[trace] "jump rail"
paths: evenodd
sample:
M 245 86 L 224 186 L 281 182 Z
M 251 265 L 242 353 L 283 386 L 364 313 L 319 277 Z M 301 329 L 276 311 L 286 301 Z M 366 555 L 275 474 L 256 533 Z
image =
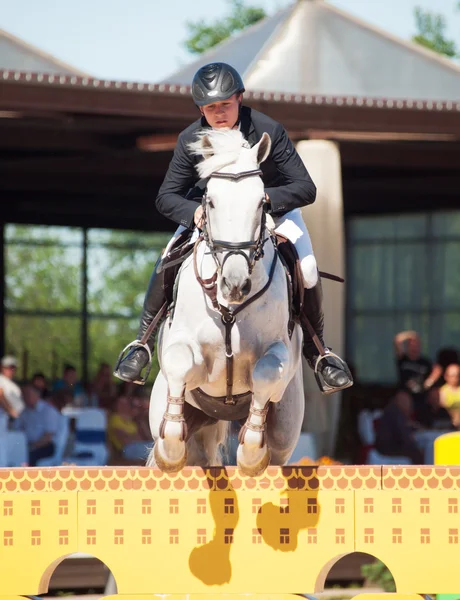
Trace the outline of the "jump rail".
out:
M 326 576 L 334 562 L 352 551 L 368 552 L 383 561 L 393 574 L 399 593 L 449 593 L 458 588 L 460 467 L 269 467 L 263 476 L 248 479 L 233 468 L 189 468 L 170 476 L 149 468 L 70 468 L 0 469 L 0 597 L 27 596 L 45 593 L 54 568 L 73 552 L 85 552 L 103 561 L 114 574 L 119 595 L 172 594 L 258 594 L 281 595 L 322 591 Z

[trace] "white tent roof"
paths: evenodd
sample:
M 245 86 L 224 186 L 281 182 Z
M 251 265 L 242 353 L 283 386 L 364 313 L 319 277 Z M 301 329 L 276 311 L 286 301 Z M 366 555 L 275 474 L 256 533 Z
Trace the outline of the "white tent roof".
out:
M 362 21 L 334 7 L 323 0 L 298 0 L 296 3 L 267 18 L 205 53 L 197 60 L 167 77 L 162 83 L 189 85 L 197 69 L 207 63 L 221 61 L 231 63 L 242 75 L 247 89 L 298 94 L 422 99 L 427 100 L 457 100 L 460 96 L 460 68 L 452 61 L 413 43 L 402 40 Z
M 25 71 L 63 74 L 84 76 L 86 74 L 31 45 L 5 31 L 0 29 L 0 69 L 15 71 Z

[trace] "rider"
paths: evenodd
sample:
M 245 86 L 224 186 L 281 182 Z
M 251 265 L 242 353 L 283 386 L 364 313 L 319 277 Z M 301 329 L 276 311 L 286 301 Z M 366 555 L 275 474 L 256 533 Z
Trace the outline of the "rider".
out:
M 202 222 L 202 208 L 199 196 L 203 196 L 206 180 L 199 181 L 195 167 L 199 159 L 192 155 L 187 145 L 195 139 L 195 134 L 203 128 L 239 128 L 251 145 L 255 145 L 266 131 L 272 139 L 270 155 L 261 166 L 265 186 L 267 207 L 275 222 L 276 230 L 293 242 L 300 257 L 305 286 L 303 312 L 310 322 L 319 339 L 323 344 L 323 330 L 322 289 L 309 234 L 302 218 L 300 207 L 313 203 L 316 196 L 316 188 L 283 126 L 262 113 L 242 105 L 242 97 L 245 90 L 242 79 L 234 68 L 224 63 L 213 63 L 200 68 L 194 76 L 192 84 L 192 97 L 202 116 L 179 135 L 174 154 L 156 200 L 156 206 L 160 213 L 179 224 L 179 230 L 199 228 Z M 316 378 L 322 392 L 331 393 L 352 385 L 352 380 L 346 363 L 326 349 L 326 354 L 321 358 L 313 339 L 304 326 L 303 353 L 309 364 L 320 376 Z M 137 339 L 140 340 L 164 303 L 163 274 L 154 269 L 146 295 Z M 141 383 L 141 372 L 149 361 L 149 354 L 146 348 L 139 345 L 134 347 L 118 365 L 114 375 L 125 381 Z M 153 353 L 155 338 L 154 332 L 146 344 Z

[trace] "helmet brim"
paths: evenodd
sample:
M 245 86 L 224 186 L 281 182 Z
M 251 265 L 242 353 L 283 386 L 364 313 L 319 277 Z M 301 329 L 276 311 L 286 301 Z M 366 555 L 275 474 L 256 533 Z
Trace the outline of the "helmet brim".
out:
M 222 102 L 232 97 L 233 95 L 245 92 L 245 88 L 240 89 L 236 90 L 231 90 L 226 94 L 219 94 L 218 96 L 213 98 L 207 97 L 202 100 L 197 100 L 194 97 L 195 106 L 202 107 L 219 102 Z

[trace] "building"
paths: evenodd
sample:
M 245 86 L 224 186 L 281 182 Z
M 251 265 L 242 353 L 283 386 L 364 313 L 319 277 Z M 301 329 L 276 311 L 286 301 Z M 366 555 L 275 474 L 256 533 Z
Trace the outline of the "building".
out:
M 0 277 L 3 281 L 2 347 L 24 355 L 24 372 L 38 365 L 44 352 L 31 347 L 29 330 L 46 342 L 47 370 L 55 372 L 64 361 L 76 360 L 85 377 L 103 356 L 110 363 L 122 343 L 132 339 L 141 298 L 155 254 L 150 251 L 164 242 L 149 232 L 170 232 L 174 227 L 155 211 L 154 198 L 171 157 L 177 134 L 198 116 L 187 87 L 192 73 L 201 63 L 227 59 L 243 72 L 248 90 L 246 103 L 282 122 L 299 148 L 320 190 L 319 201 L 305 211 L 321 269 L 347 274 L 346 294 L 333 283 L 325 282 L 328 343 L 346 354 L 363 382 L 394 382 L 392 336 L 401 328 L 415 328 L 423 334 L 424 350 L 432 356 L 441 345 L 456 344 L 460 330 L 460 219 L 459 202 L 460 70 L 453 62 L 368 26 L 320 0 L 301 0 L 211 51 L 201 59 L 159 84 L 109 82 L 46 67 L 22 68 L 8 61 L 11 51 L 0 57 L 0 188 L 4 257 Z M 72 269 L 73 288 L 63 302 L 62 282 L 54 282 L 40 299 L 30 290 L 20 298 L 13 293 L 22 285 L 21 275 L 35 263 L 29 257 L 39 256 L 46 264 L 50 247 L 62 249 L 59 265 Z M 308 418 L 327 424 L 326 406 L 319 398 Z M 25 225 L 63 227 L 68 229 L 26 229 Z M 102 246 L 109 251 L 111 270 L 101 255 Z M 338 401 L 326 404 L 334 414 Z M 127 284 L 120 293 L 118 281 Z

